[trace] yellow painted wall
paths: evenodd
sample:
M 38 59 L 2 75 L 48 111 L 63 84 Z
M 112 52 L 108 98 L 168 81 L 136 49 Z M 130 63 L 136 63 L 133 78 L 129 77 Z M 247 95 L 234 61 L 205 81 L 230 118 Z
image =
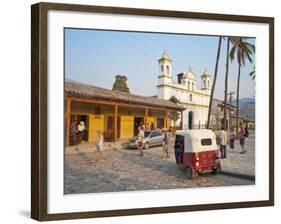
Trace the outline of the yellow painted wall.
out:
M 147 116 L 147 122 L 150 126 L 153 121 L 155 127 L 156 121 L 155 117 L 153 117 L 149 116 L 148 118 Z
M 164 121 L 164 127 L 166 128 L 170 128 L 171 125 L 171 121 L 169 117 L 167 119 L 165 116 Z
M 132 138 L 134 135 L 134 116 L 121 116 L 120 119 L 120 137 L 121 139 L 128 138 Z
M 98 133 L 96 132 L 100 131 L 104 132 L 104 115 L 89 115 L 89 134 L 88 141 L 90 142 L 97 141 L 98 135 Z

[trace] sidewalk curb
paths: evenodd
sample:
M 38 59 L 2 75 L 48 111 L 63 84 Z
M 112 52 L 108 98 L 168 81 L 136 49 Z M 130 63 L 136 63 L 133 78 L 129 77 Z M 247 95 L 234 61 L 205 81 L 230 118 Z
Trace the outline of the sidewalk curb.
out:
M 249 180 L 251 181 L 255 181 L 255 176 L 253 175 L 247 175 L 239 173 L 237 173 L 226 171 L 221 170 L 219 173 L 220 174 L 227 176 L 233 177 L 241 179 Z

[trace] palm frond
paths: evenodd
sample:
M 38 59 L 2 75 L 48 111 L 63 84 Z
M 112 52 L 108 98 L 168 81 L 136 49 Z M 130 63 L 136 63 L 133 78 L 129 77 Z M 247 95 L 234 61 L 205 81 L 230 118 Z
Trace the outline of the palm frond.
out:
M 232 62 L 235 58 L 235 54 L 237 47 L 235 46 L 233 46 L 230 51 L 229 56 Z

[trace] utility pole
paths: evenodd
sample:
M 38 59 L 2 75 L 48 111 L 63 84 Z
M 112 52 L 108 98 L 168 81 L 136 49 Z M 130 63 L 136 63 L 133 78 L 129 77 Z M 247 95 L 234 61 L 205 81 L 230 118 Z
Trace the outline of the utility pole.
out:
M 232 104 L 233 96 L 235 93 L 234 91 L 230 92 L 226 94 L 229 95 L 229 103 Z

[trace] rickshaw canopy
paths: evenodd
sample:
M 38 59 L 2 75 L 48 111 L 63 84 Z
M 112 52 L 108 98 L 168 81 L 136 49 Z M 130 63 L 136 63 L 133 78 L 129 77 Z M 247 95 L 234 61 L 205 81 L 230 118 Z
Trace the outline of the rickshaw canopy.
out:
M 182 140 L 184 140 L 183 145 L 184 143 L 184 152 L 199 152 L 217 150 L 218 148 L 216 142 L 216 137 L 215 133 L 211 130 L 207 129 L 194 129 L 192 130 L 180 130 L 176 131 L 176 139 L 181 137 L 182 135 Z

